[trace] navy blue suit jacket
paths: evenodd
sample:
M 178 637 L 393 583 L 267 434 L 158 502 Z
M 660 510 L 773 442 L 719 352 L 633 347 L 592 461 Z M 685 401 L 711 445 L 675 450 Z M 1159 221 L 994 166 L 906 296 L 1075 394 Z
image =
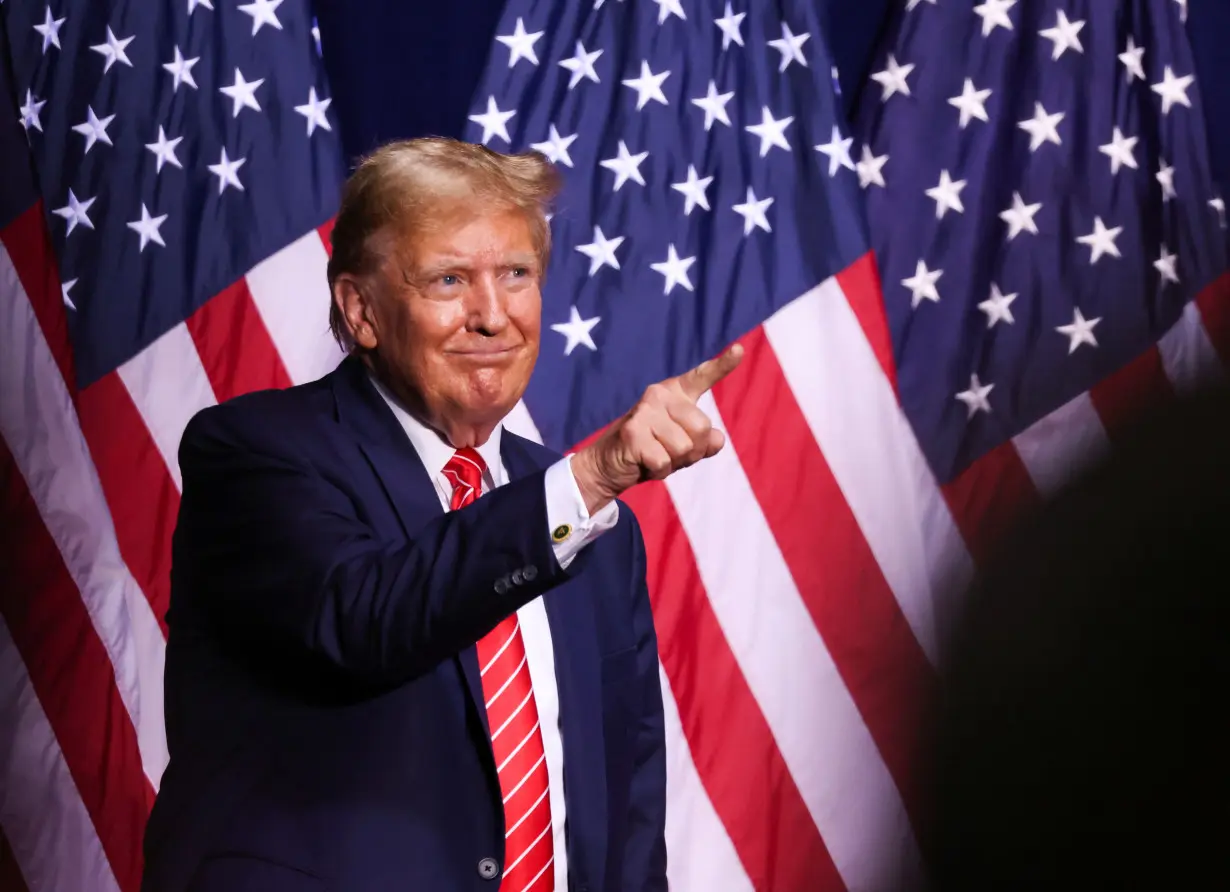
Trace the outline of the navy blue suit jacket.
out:
M 543 472 L 559 456 L 506 431 L 501 450 L 509 482 L 458 512 L 445 513 L 412 444 L 355 359 L 347 359 L 335 372 L 310 385 L 251 394 L 201 412 L 189 424 L 180 447 L 183 495 L 174 543 L 165 694 L 170 761 L 146 831 L 144 892 L 495 891 L 498 882 L 481 877 L 484 858 L 503 863 L 503 811 L 489 740 L 474 642 L 522 604 L 543 596 L 554 643 L 563 746 L 569 890 L 665 890 L 665 752 L 656 642 L 646 587 L 644 546 L 633 513 L 621 505 L 619 523 L 561 570 L 549 541 Z

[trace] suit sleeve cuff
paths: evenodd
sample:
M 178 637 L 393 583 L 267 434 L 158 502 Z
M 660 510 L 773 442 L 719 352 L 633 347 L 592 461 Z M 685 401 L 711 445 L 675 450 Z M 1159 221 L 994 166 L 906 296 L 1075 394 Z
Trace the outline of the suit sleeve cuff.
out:
M 617 523 L 619 508 L 617 502 L 612 501 L 591 517 L 571 469 L 571 455 L 555 463 L 545 472 L 545 489 L 548 525 L 548 532 L 556 558 L 561 568 L 566 569 L 578 553 Z

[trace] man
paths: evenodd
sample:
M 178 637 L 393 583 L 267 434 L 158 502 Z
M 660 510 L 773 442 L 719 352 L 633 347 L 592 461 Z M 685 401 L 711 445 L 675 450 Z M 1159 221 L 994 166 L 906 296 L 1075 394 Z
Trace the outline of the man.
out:
M 695 404 L 700 395 L 739 363 L 738 348 L 650 389 L 633 409 L 571 458 L 561 458 L 500 426 L 525 390 L 538 353 L 542 281 L 551 245 L 544 208 L 558 188 L 554 171 L 540 155 L 502 156 L 480 147 L 441 139 L 391 143 L 364 160 L 347 184 L 333 234 L 331 325 L 351 353 L 334 373 L 305 386 L 249 395 L 202 412 L 188 425 L 179 452 L 184 489 L 175 541 L 166 679 L 169 764 L 147 829 L 145 892 L 260 892 L 416 890 L 665 890 L 665 759 L 656 641 L 644 577 L 645 550 L 634 516 L 615 497 L 640 480 L 660 478 L 718 452 L 724 441 Z

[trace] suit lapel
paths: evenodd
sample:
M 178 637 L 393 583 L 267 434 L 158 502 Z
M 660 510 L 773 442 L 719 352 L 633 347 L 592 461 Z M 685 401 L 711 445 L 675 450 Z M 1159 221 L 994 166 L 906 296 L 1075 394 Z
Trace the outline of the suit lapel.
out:
M 335 373 L 334 389 L 339 416 L 356 434 L 358 445 L 381 483 L 406 535 L 414 535 L 426 522 L 444 514 L 430 476 L 409 438 L 368 377 L 366 369 L 356 357 L 348 357 Z M 469 647 L 459 653 L 458 658 L 467 689 L 485 734 L 490 734 L 475 647 Z
M 385 491 L 406 535 L 413 535 L 425 522 L 442 514 L 443 510 L 429 475 L 409 438 L 370 380 L 361 361 L 354 356 L 346 358 L 335 373 L 334 390 L 340 420 L 353 431 L 360 449 L 367 459 Z
M 542 595 L 553 644 L 566 787 L 570 874 L 589 878 L 589 883 L 601 884 L 606 855 L 606 761 L 603 728 L 602 692 L 595 613 L 580 579 L 564 584 Z M 517 437 L 505 429 L 501 453 L 510 482 L 542 469 Z

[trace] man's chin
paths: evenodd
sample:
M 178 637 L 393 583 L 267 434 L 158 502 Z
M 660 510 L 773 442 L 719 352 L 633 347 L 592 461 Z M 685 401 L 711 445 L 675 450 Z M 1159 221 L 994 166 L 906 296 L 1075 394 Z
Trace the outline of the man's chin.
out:
M 492 386 L 492 382 L 471 382 L 471 386 L 454 401 L 453 406 L 457 418 L 467 424 L 494 425 L 503 419 L 514 407 L 525 389 L 510 387 L 506 380 L 501 380 L 498 387 Z

